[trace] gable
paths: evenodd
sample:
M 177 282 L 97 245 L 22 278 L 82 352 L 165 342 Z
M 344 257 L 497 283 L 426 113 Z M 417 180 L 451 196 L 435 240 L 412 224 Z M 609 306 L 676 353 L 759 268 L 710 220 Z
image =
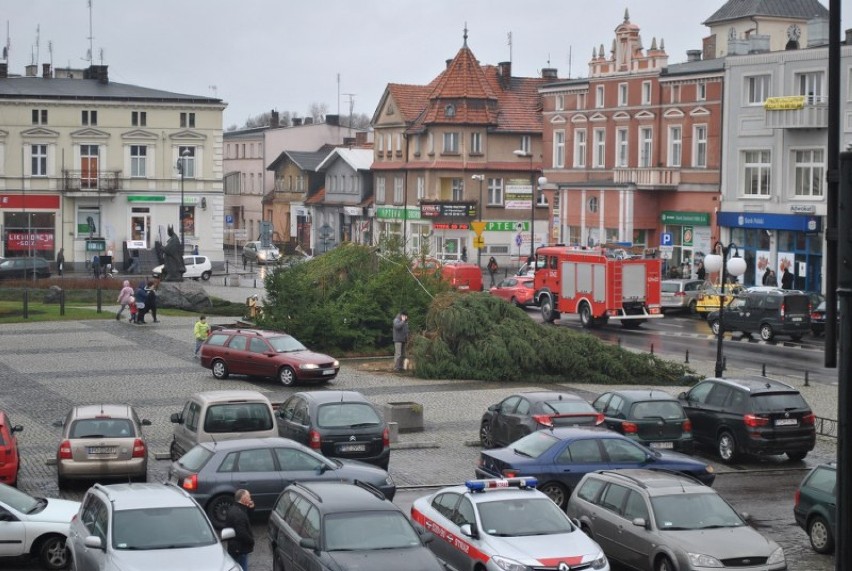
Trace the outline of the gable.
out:
M 90 128 L 86 128 L 74 131 L 70 134 L 72 138 L 99 139 L 106 139 L 110 138 L 110 134 L 104 131 L 98 129 Z
M 607 116 L 603 114 L 598 112 L 593 115 L 590 119 L 590 121 L 595 122 L 607 121 Z
M 54 138 L 59 136 L 59 132 L 39 127 L 29 129 L 21 132 L 21 136 L 25 138 Z
M 121 135 L 122 139 L 127 140 L 157 140 L 157 135 L 151 132 L 145 130 L 139 129 L 129 131 Z
M 646 110 L 643 110 L 636 114 L 634 118 L 641 120 L 653 119 L 655 116 L 655 114 Z
M 698 107 L 690 111 L 690 116 L 705 116 L 710 115 L 710 111 L 704 107 Z
M 187 140 L 202 141 L 206 140 L 206 136 L 190 130 L 182 130 L 177 132 L 170 134 L 169 138 L 173 140 Z
M 681 110 L 677 109 L 670 109 L 666 111 L 665 112 L 663 116 L 666 118 L 680 118 L 684 117 L 684 113 Z
M 626 121 L 630 120 L 630 115 L 626 112 L 624 111 L 620 111 L 615 113 L 611 118 L 615 121 Z
M 566 119 L 562 116 L 560 115 L 556 115 L 558 116 L 555 116 L 550 120 L 551 124 L 564 124 L 566 123 Z
M 577 114 L 573 116 L 572 115 L 571 122 L 574 123 L 586 123 L 588 120 L 586 116 L 582 114 Z

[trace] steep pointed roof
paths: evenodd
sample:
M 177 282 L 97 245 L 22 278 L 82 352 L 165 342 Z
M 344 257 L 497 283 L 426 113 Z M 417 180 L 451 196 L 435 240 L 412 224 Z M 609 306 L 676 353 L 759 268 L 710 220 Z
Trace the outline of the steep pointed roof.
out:
M 818 0 L 729 0 L 702 24 L 709 25 L 727 21 L 757 16 L 800 19 L 806 21 L 816 17 L 828 18 L 830 11 Z
M 468 46 L 466 41 L 437 82 L 429 96 L 430 100 L 439 99 L 467 98 L 480 99 L 496 99 L 496 95 L 492 90 L 478 61 Z

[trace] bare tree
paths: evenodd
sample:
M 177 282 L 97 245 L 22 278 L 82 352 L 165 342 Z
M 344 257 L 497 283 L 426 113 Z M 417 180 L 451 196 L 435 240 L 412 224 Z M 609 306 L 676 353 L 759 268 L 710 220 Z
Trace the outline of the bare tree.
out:
M 371 118 L 369 115 L 362 113 L 356 113 L 349 116 L 342 116 L 340 119 L 340 125 L 344 127 L 350 127 L 354 129 L 366 129 L 370 127 Z
M 325 103 L 319 103 L 315 102 L 311 104 L 308 114 L 313 118 L 314 123 L 319 123 L 324 122 L 326 116 L 328 112 L 328 105 Z
M 287 127 L 291 126 L 292 122 L 292 117 L 298 115 L 294 112 L 286 111 L 279 113 L 278 124 L 273 126 L 272 121 L 272 111 L 271 111 L 247 118 L 242 128 L 245 129 L 269 126 L 276 127 L 280 126 Z

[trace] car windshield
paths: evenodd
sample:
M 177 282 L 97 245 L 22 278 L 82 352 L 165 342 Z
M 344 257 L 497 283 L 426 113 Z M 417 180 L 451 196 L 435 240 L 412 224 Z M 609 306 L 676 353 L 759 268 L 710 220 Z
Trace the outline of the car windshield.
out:
M 544 403 L 544 412 L 560 414 L 583 413 L 596 413 L 595 409 L 590 404 L 583 401 L 575 400 L 560 400 L 556 401 L 551 401 Z
M 199 445 L 192 448 L 177 461 L 183 467 L 191 471 L 196 472 L 202 468 L 213 454 L 214 453 L 204 447 Z
M 422 546 L 421 541 L 404 514 L 398 511 L 372 511 L 368 512 L 334 514 L 326 517 L 324 523 L 324 531 L 326 551 L 354 551 L 404 548 Z
M 114 515 L 112 543 L 116 550 L 154 550 L 187 548 L 207 546 L 218 542 L 212 527 L 199 506 L 190 507 L 162 507 L 115 511 Z
M 69 438 L 73 439 L 80 438 L 126 438 L 134 436 L 134 432 L 132 422 L 128 419 L 117 419 L 101 418 L 99 419 L 82 419 L 73 422 L 69 432 Z
M 382 420 L 373 408 L 369 405 L 365 403 L 339 402 L 326 404 L 319 407 L 317 418 L 317 425 L 322 428 L 346 428 L 362 426 L 377 426 L 381 424 Z
M 784 393 L 764 393 L 753 395 L 751 399 L 754 411 L 766 413 L 771 412 L 780 412 L 796 410 L 806 410 L 810 408 L 802 396 L 797 392 L 786 392 Z
M 548 498 L 532 498 L 526 499 L 501 500 L 477 503 L 483 532 L 493 536 L 509 537 L 562 534 L 570 532 L 574 529 L 569 520 L 556 504 Z
M 275 351 L 280 353 L 302 351 L 307 350 L 307 348 L 297 340 L 290 336 L 281 336 L 277 337 L 272 337 L 267 339 Z
M 659 530 L 689 530 L 745 526 L 745 522 L 723 499 L 714 492 L 701 492 L 697 493 L 682 493 L 671 495 L 652 497 L 651 502 L 657 526 Z
M 675 401 L 666 401 L 659 400 L 655 401 L 647 401 L 634 403 L 632 410 L 632 419 L 662 418 L 666 420 L 673 419 L 680 419 L 684 418 L 684 413 L 680 405 Z
M 35 510 L 44 500 L 34 498 L 19 490 L 10 486 L 4 484 L 0 484 L 0 502 L 9 506 L 21 513 L 29 513 Z
M 545 432 L 538 431 L 530 434 L 518 440 L 511 445 L 511 449 L 517 453 L 532 458 L 537 458 L 559 441 L 559 439 Z
M 261 403 L 248 403 L 242 402 L 211 405 L 208 409 L 204 424 L 204 430 L 209 433 L 245 432 L 271 430 L 274 426 L 272 416 L 267 404 Z

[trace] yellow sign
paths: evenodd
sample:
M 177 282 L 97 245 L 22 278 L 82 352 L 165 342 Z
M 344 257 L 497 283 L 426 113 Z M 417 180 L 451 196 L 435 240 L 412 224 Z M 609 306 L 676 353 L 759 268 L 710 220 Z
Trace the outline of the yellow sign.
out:
M 476 249 L 481 249 L 485 248 L 485 243 L 484 238 L 478 236 L 474 238 L 473 243 L 473 247 Z
M 471 227 L 474 231 L 477 237 L 481 236 L 481 235 L 485 228 L 487 223 L 483 221 L 471 221 Z
M 799 96 L 768 97 L 764 102 L 764 106 L 765 110 L 788 110 L 803 109 L 805 105 L 805 98 L 804 94 Z

